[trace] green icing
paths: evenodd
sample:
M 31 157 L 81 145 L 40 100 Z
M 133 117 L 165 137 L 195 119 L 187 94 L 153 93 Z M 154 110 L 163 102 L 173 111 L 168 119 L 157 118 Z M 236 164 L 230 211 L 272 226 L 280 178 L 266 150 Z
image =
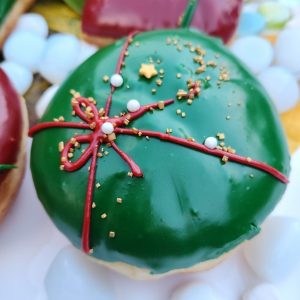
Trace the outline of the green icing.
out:
M 1 0 L 0 3 L 0 25 L 2 24 L 5 19 L 6 16 L 16 1 L 17 0 Z
M 66 4 L 70 6 L 73 10 L 80 14 L 82 13 L 83 8 L 85 1 L 86 0 L 63 0 Z
M 103 147 L 110 153 L 99 160 L 95 180 L 101 184 L 100 189 L 95 188 L 94 199 L 96 206 L 92 211 L 91 228 L 91 245 L 94 257 L 111 262 L 121 261 L 149 270 L 153 273 L 163 273 L 173 269 L 189 267 L 197 263 L 218 257 L 259 232 L 259 226 L 279 201 L 287 186 L 268 174 L 246 166 L 234 163 L 221 164 L 220 159 L 190 149 L 152 138 L 148 141 L 143 137 L 122 135 L 117 138 L 117 145 L 140 165 L 145 178 L 131 178 L 127 176 L 128 166 L 111 148 Z M 188 29 L 150 32 L 137 35 L 129 48 L 129 54 L 122 72 L 125 84 L 115 92 L 110 116 L 125 112 L 127 100 L 138 99 L 142 105 L 176 97 L 177 90 L 186 88 L 186 79 L 202 79 L 203 85 L 201 95 L 189 106 L 184 99 L 160 111 L 150 112 L 132 123 L 130 127 L 165 132 L 167 128 L 172 128 L 174 136 L 195 138 L 199 143 L 221 131 L 226 135 L 225 143 L 235 148 L 239 155 L 248 156 L 267 163 L 287 175 L 289 171 L 289 155 L 285 138 L 276 113 L 266 93 L 254 77 L 219 41 Z M 57 145 L 61 141 L 67 142 L 79 130 L 56 128 L 42 131 L 34 137 L 31 156 L 31 168 L 38 195 L 47 212 L 57 226 L 75 246 L 80 247 L 84 205 L 88 178 L 88 164 L 72 174 L 59 170 L 60 156 Z M 81 121 L 71 115 L 70 89 L 74 89 L 86 97 L 95 97 L 98 108 L 103 107 L 110 90 L 109 84 L 102 81 L 103 76 L 113 74 L 124 40 L 121 40 L 112 46 L 102 49 L 77 69 L 65 82 L 57 93 L 41 121 L 50 121 L 54 118 L 63 115 L 66 121 Z M 185 41 L 200 46 L 207 51 L 205 61 L 214 60 L 219 64 L 217 68 L 207 67 L 206 72 L 198 75 L 194 71 L 198 65 L 192 60 L 196 55 L 193 48 L 183 47 Z M 164 69 L 163 83 L 159 88 L 155 82 L 158 76 L 148 80 L 139 76 L 139 66 L 153 60 L 158 70 Z M 230 73 L 230 81 L 222 82 L 218 88 L 219 66 L 225 66 Z M 175 113 L 178 108 L 186 113 L 186 118 L 182 118 Z M 109 231 L 115 231 L 116 237 L 112 239 L 108 237 Z M 167 37 L 175 38 L 171 45 L 166 44 Z M 116 202 L 117 197 L 124 199 L 122 205 Z M 103 212 L 108 216 L 104 220 L 99 217 Z M 151 93 L 151 88 L 156 88 L 156 94 Z M 211 81 L 203 80 L 210 75 Z M 177 78 L 179 72 L 183 77 Z

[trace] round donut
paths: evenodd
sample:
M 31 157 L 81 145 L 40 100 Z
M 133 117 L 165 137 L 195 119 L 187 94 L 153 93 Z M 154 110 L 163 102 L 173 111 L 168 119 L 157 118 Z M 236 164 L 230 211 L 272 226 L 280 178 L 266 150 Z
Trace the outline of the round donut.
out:
M 27 113 L 24 100 L 20 98 L 2 69 L 0 67 L 0 142 L 0 221 L 6 213 L 9 206 L 17 192 L 22 179 L 25 167 L 25 155 L 26 139 L 28 128 Z
M 67 236 L 72 243 L 99 262 L 137 279 L 151 278 L 177 272 L 206 269 L 217 263 L 244 241 L 250 239 L 259 233 L 260 225 L 280 200 L 288 182 L 290 158 L 285 138 L 276 112 L 267 94 L 251 73 L 218 41 L 190 29 L 180 29 L 133 34 L 111 46 L 99 51 L 76 70 L 65 82 L 57 93 L 40 123 L 29 130 L 33 140 L 31 156 L 31 169 L 38 196 L 55 225 Z
M 82 16 L 82 27 L 83 37 L 89 42 L 102 46 L 110 44 L 115 40 L 125 36 L 134 30 L 147 31 L 157 29 L 183 27 L 193 27 L 198 29 L 213 36 L 220 37 L 224 42 L 228 42 L 235 32 L 237 26 L 242 4 L 242 0 L 176 0 L 156 0 L 144 1 L 142 6 L 140 0 L 112 0 L 108 1 L 100 0 L 86 0 L 85 3 Z M 77 7 L 83 4 L 81 0 L 68 0 L 67 2 Z

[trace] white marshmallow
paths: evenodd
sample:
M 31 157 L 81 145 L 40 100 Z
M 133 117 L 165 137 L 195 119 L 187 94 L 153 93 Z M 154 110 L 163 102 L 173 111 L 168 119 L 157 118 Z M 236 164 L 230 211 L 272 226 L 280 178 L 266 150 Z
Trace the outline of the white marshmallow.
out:
M 300 75 L 300 58 L 299 54 L 300 44 L 300 32 L 299 27 L 295 28 L 288 28 L 279 33 L 279 35 L 275 47 L 275 54 L 276 62 L 281 66 L 286 68 L 296 75 L 296 76 Z
M 89 258 L 71 246 L 69 246 L 62 249 L 58 254 L 52 263 L 45 278 L 45 286 L 48 300 L 66 300 L 68 299 L 77 300 L 87 299 L 92 300 L 116 300 L 107 274 L 107 270 L 87 259 Z
M 41 37 L 42 38 L 46 38 L 48 35 L 48 25 L 45 19 L 42 15 L 34 13 L 27 13 L 23 15 L 19 18 L 19 19 L 14 30 L 14 31 L 18 31 L 22 30 L 29 31 Z
M 296 77 L 292 75 L 289 71 L 281 67 L 276 66 L 272 66 L 260 74 L 258 78 L 269 94 L 273 101 L 277 109 L 280 113 L 284 112 L 294 107 L 297 103 L 300 97 L 300 92 L 298 83 Z
M 288 217 L 279 217 L 272 217 L 266 221 L 260 234 L 252 240 L 246 243 L 244 250 L 245 257 L 248 263 L 258 276 L 270 282 L 281 280 L 291 273 L 300 263 L 300 220 Z
M 170 299 L 171 300 L 196 300 L 194 299 L 201 300 L 219 300 L 222 298 L 217 298 L 215 293 L 211 286 L 206 283 L 202 282 L 190 282 L 190 283 L 180 286 L 174 291 Z
M 261 284 L 248 291 L 244 294 L 242 299 L 245 300 L 279 300 L 281 299 L 278 291 L 273 285 L 269 284 Z
M 76 66 L 76 60 L 78 56 L 80 49 L 80 45 L 79 40 L 75 37 L 71 35 L 67 34 L 53 34 L 48 40 L 41 61 L 39 70 L 42 76 L 50 82 L 54 84 L 59 84 L 64 81 L 69 74 Z
M 59 85 L 52 85 L 54 86 L 50 86 L 41 96 L 37 103 L 35 108 L 38 118 L 41 118 L 46 110 L 51 101 L 53 97 L 56 93 L 59 88 Z
M 5 61 L 0 64 L 0 66 L 6 74 L 12 83 L 16 90 L 20 95 L 24 95 L 28 89 L 29 89 L 32 84 L 33 80 L 33 76 L 31 72 L 26 68 L 16 63 L 7 61 Z
M 10 35 L 4 44 L 3 49 L 3 53 L 6 60 L 12 61 L 21 65 L 27 68 L 33 72 L 36 72 L 41 61 L 42 54 L 44 50 L 46 43 L 45 39 L 29 31 L 16 31 Z
M 274 58 L 274 51 L 272 45 L 266 40 L 260 37 L 256 36 L 247 36 L 236 40 L 231 47 L 232 52 L 248 66 L 256 75 L 265 69 L 270 66 Z
M 210 149 L 214 149 L 216 148 L 218 144 L 218 140 L 214 137 L 210 137 L 206 138 L 206 139 L 204 143 L 205 146 Z

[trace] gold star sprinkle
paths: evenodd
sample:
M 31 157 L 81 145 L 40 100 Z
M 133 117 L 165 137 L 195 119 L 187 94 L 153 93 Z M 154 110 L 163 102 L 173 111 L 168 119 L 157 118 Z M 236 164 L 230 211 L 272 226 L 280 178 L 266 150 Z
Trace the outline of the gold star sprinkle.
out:
M 157 70 L 156 69 L 154 64 L 141 64 L 141 66 L 139 72 L 140 75 L 146 77 L 144 78 L 150 79 L 158 74 Z

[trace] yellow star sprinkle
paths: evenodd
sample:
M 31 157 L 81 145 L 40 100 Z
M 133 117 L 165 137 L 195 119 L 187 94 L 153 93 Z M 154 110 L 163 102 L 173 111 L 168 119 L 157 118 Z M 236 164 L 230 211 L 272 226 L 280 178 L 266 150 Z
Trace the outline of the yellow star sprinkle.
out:
M 141 66 L 139 72 L 140 75 L 146 77 L 144 78 L 150 79 L 158 74 L 157 70 L 155 69 L 155 65 L 153 64 L 141 64 Z

